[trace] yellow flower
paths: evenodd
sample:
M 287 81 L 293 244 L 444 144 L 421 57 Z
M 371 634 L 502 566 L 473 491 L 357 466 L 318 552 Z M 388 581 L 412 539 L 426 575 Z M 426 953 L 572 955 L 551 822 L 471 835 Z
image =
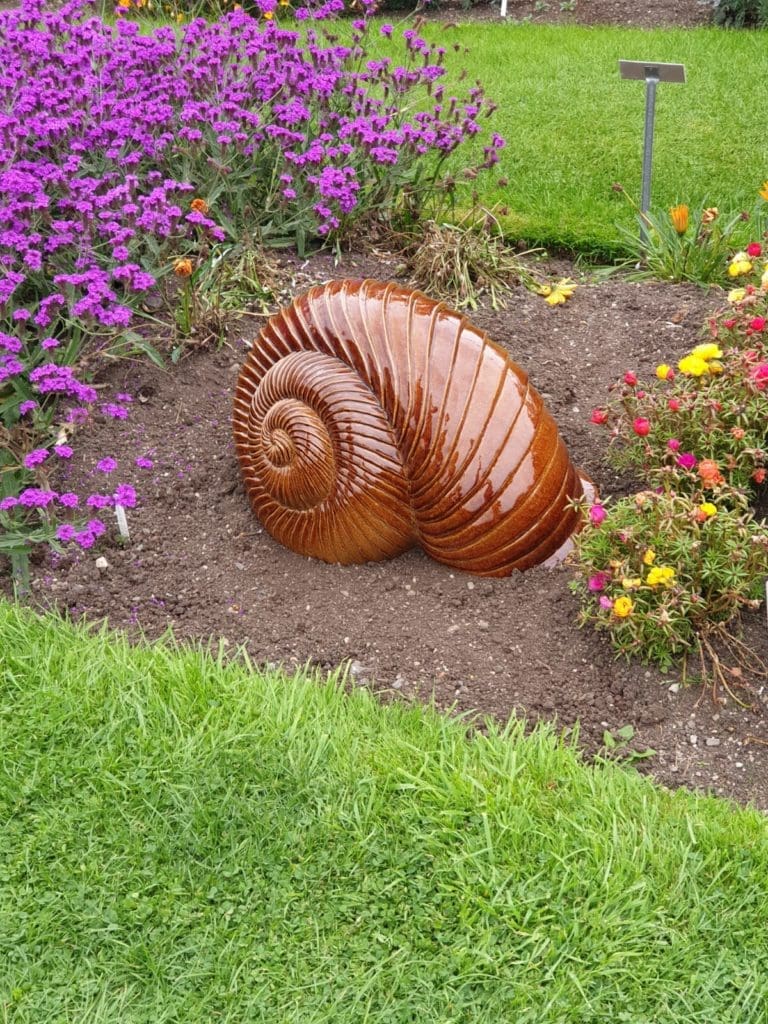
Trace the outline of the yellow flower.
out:
M 678 369 L 683 373 L 690 376 L 699 377 L 706 373 L 708 368 L 706 360 L 693 354 L 689 354 L 681 359 L 678 363 Z
M 655 373 L 658 379 L 661 380 L 665 380 L 668 378 L 671 371 L 671 367 L 667 364 L 661 364 L 657 366 Z
M 652 587 L 659 586 L 670 586 L 674 581 L 676 573 L 673 567 L 666 566 L 652 567 L 648 573 L 646 580 L 647 584 Z
M 633 602 L 627 597 L 622 596 L 616 599 L 613 606 L 613 611 L 616 616 L 620 618 L 628 617 L 632 612 L 634 607 Z
M 715 207 L 707 208 L 702 212 L 701 223 L 706 224 L 710 223 L 718 217 L 720 211 Z
M 710 342 L 700 344 L 694 347 L 691 354 L 705 360 L 718 359 L 722 357 L 722 351 L 716 343 Z
M 639 589 L 642 585 L 642 579 L 638 578 L 622 578 L 622 587 L 627 590 Z
M 670 208 L 669 211 L 670 218 L 677 233 L 681 235 L 685 233 L 688 227 L 689 221 L 689 207 L 684 204 L 679 204 Z
M 539 293 L 545 295 L 545 301 L 548 305 L 553 306 L 565 303 L 572 295 L 576 287 L 575 283 L 567 278 L 559 281 L 554 287 L 546 286 Z
M 707 363 L 708 372 L 712 375 L 720 375 L 723 371 L 723 367 L 722 363 L 717 360 L 712 360 Z
M 118 0 L 118 7 L 125 9 L 130 8 L 131 4 L 131 0 Z
M 741 301 L 746 295 L 746 291 L 743 287 L 730 290 L 727 297 L 729 303 L 735 304 Z M 766 276 L 768 276 L 768 270 L 766 270 Z
M 699 511 L 704 514 L 707 518 L 711 518 L 717 514 L 717 508 L 713 503 L 709 502 L 704 502 L 699 507 Z
M 758 191 L 758 193 L 764 200 L 768 201 L 768 180 L 766 180 Z
M 643 563 L 648 566 L 652 565 L 656 557 L 656 555 L 653 549 L 649 547 L 645 552 L 642 558 Z
M 752 263 L 745 252 L 740 251 L 733 256 L 728 268 L 728 274 L 732 277 L 737 277 L 751 272 L 752 268 Z
M 762 275 L 761 280 L 761 287 L 764 291 L 768 291 L 768 265 L 767 265 Z

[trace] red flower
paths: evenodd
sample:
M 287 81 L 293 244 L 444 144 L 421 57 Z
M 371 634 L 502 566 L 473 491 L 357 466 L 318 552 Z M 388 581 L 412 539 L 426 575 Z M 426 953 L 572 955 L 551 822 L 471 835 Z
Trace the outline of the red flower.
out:
M 667 403 L 670 411 L 675 412 L 679 412 L 681 407 L 679 401 L 674 398 L 670 398 Z
M 629 386 L 634 387 L 637 383 L 637 375 L 633 372 L 630 371 L 624 374 L 624 382 Z
M 606 410 L 599 408 L 593 409 L 590 419 L 593 424 L 602 425 L 606 423 L 608 419 L 608 414 Z
M 760 256 L 762 252 L 762 248 L 760 243 L 754 242 L 749 244 L 746 248 L 746 252 L 748 256 L 752 257 L 756 257 Z
M 761 467 L 755 470 L 752 474 L 752 478 L 757 484 L 761 484 L 765 481 L 766 477 L 766 469 Z
M 723 321 L 723 325 L 722 326 L 726 329 L 730 330 L 735 326 L 737 322 L 735 318 L 730 318 Z
M 748 326 L 752 331 L 756 332 L 760 332 L 764 330 L 766 325 L 766 318 L 759 316 L 755 317 L 749 322 Z
M 639 417 L 633 421 L 633 429 L 636 435 L 643 437 L 646 436 L 650 433 L 651 426 L 649 420 L 645 418 Z

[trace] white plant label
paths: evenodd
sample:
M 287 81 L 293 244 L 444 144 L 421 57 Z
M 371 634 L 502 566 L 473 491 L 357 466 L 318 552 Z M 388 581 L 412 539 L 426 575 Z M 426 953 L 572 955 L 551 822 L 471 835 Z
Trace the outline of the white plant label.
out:
M 130 538 L 126 514 L 123 506 L 119 504 L 115 504 L 115 511 L 119 533 L 124 540 L 128 541 Z

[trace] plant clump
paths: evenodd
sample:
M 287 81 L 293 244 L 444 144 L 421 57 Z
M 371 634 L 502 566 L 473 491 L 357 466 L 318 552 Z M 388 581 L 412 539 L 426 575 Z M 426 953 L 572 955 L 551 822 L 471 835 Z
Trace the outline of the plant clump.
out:
M 617 653 L 637 656 L 666 668 L 694 654 L 719 683 L 728 686 L 730 678 L 718 650 L 724 648 L 732 658 L 731 674 L 738 677 L 745 663 L 755 672 L 765 671 L 729 628 L 743 609 L 759 606 L 768 572 L 768 525 L 757 511 L 765 501 L 768 470 L 768 352 L 765 338 L 768 321 L 768 266 L 761 242 L 734 256 L 740 274 L 752 274 L 753 280 L 730 292 L 728 304 L 707 320 L 708 338 L 673 365 L 659 364 L 652 380 L 644 382 L 630 369 L 614 387 L 612 400 L 592 412 L 592 422 L 611 433 L 608 459 L 618 468 L 633 468 L 647 486 L 633 497 L 591 505 L 583 532 L 576 537 L 576 578 L 572 586 L 581 597 L 581 621 L 609 631 Z
M 732 255 L 747 231 L 760 235 L 765 223 L 765 203 L 768 199 L 768 182 L 759 191 L 759 200 L 753 212 L 741 211 L 726 215 L 715 206 L 701 204 L 693 210 L 687 203 L 677 203 L 664 212 L 641 211 L 620 183 L 615 183 L 613 190 L 622 194 L 637 213 L 641 230 L 639 235 L 621 228 L 624 244 L 631 252 L 631 262 L 641 274 L 675 282 L 689 281 L 700 285 L 721 284 L 745 271 L 738 269 L 739 260 Z M 743 257 L 745 253 L 737 253 L 737 257 Z

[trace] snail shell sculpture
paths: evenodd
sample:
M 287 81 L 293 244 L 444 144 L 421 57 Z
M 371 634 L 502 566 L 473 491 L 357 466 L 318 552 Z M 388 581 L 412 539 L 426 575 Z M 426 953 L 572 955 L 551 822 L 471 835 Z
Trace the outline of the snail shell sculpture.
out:
M 500 576 L 563 556 L 571 545 L 570 536 L 580 525 L 580 513 L 568 504 L 589 486 L 572 465 L 556 425 L 523 371 L 466 317 L 416 291 L 373 280 L 345 280 L 314 287 L 270 319 L 257 338 L 241 370 L 234 399 L 233 431 L 246 490 L 257 516 L 274 539 L 300 554 L 344 564 L 391 558 L 417 543 L 438 562 L 479 575 Z

